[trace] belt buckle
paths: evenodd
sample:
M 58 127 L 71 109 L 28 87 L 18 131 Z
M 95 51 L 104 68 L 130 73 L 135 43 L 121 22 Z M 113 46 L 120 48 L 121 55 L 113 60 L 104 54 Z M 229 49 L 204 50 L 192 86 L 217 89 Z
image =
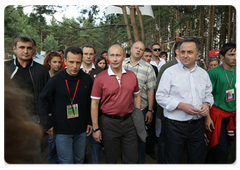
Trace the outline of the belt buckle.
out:
M 120 121 L 123 121 L 124 120 L 124 116 L 120 116 Z

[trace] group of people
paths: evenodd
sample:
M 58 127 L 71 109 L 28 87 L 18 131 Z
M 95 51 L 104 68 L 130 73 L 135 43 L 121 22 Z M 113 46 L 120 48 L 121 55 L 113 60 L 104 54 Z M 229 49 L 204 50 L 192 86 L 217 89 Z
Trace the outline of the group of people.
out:
M 139 41 L 134 43 L 131 48 L 131 55 L 127 58 L 124 50 L 119 44 L 114 44 L 106 51 L 102 52 L 101 57 L 96 57 L 96 51 L 93 46 L 87 44 L 82 47 L 70 46 L 64 51 L 51 51 L 47 53 L 45 58 L 39 64 L 35 59 L 40 59 L 36 52 L 36 42 L 28 37 L 16 37 L 13 49 L 16 54 L 16 58 L 10 61 L 5 62 L 5 72 L 10 82 L 17 84 L 19 90 L 27 92 L 33 96 L 24 98 L 23 103 L 27 103 L 20 111 L 28 110 L 31 122 L 41 125 L 49 136 L 49 162 L 66 164 L 79 163 L 84 163 L 87 139 L 90 138 L 92 164 L 102 163 L 100 158 L 102 147 L 104 147 L 106 163 L 117 163 L 121 154 L 121 163 L 145 163 L 145 152 L 158 161 L 158 163 L 182 163 L 183 153 L 187 151 L 188 163 L 227 163 L 229 135 L 234 141 L 236 122 L 236 44 L 230 43 L 223 45 L 219 53 L 223 63 L 212 70 L 207 71 L 198 66 L 197 61 L 200 55 L 201 46 L 197 38 L 186 38 L 175 43 L 174 49 L 175 59 L 166 62 L 167 53 L 161 51 L 161 45 L 157 43 L 152 44 L 150 48 L 146 48 L 143 42 Z M 41 143 L 36 141 L 36 134 L 40 132 L 37 126 L 31 130 L 36 133 L 30 133 L 27 139 L 35 142 L 27 148 L 36 155 L 41 151 Z M 26 156 L 12 159 L 10 150 L 5 150 L 5 160 L 9 163 L 39 163 L 39 159 L 27 159 Z M 135 123 L 134 113 L 140 115 L 144 119 L 138 119 L 139 123 Z M 148 136 L 143 139 L 141 133 L 147 130 Z M 5 123 L 5 131 L 14 127 Z M 207 142 L 208 150 L 206 158 L 204 154 Z M 5 147 L 8 148 L 6 142 L 8 136 L 5 134 Z M 157 153 L 153 150 L 157 141 Z M 5 115 L 11 111 L 5 108 Z M 6 89 L 12 87 L 5 84 Z M 143 124 L 141 131 L 137 129 Z

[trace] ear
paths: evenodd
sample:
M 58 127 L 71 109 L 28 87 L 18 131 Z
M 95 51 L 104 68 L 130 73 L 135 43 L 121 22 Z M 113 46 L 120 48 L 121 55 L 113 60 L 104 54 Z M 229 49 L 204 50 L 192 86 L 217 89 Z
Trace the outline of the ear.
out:
M 64 62 L 66 63 L 67 61 L 68 60 L 64 58 Z
M 13 46 L 13 50 L 16 54 L 16 48 L 17 47 Z
M 198 58 L 199 60 L 199 57 L 201 53 L 202 52 L 198 52 L 197 55 L 196 61 Z

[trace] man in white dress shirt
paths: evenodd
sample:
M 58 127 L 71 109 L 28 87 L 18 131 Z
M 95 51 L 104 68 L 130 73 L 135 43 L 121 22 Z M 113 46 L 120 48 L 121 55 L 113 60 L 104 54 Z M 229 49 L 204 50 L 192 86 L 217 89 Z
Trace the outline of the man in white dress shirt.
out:
M 159 87 L 156 93 L 156 102 L 164 108 L 164 116 L 166 117 L 165 140 L 165 163 L 182 163 L 183 152 L 186 147 L 188 154 L 188 159 L 189 163 L 203 163 L 204 157 L 204 150 L 205 146 L 204 141 L 204 129 L 203 118 L 208 114 L 209 110 L 213 103 L 213 97 L 211 93 L 212 89 L 212 85 L 209 77 L 206 71 L 199 67 L 195 62 L 198 58 L 201 50 L 201 46 L 198 40 L 194 38 L 185 38 L 179 47 L 180 57 L 180 61 L 179 63 L 168 68 L 163 74 L 158 87 Z
M 152 58 L 150 62 L 150 64 L 151 64 L 157 67 L 158 69 L 158 73 L 160 70 L 160 69 L 166 62 L 164 59 L 160 58 L 160 56 L 161 48 L 159 43 L 154 43 L 154 45 L 153 43 L 151 47 L 152 53 Z

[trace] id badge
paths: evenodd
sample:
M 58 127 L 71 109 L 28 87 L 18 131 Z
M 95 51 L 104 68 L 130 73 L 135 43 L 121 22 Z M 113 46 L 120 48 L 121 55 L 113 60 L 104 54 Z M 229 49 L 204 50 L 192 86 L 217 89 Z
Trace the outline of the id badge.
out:
M 226 93 L 226 101 L 228 102 L 234 100 L 235 100 L 235 96 L 234 89 L 229 89 L 231 90 L 227 90 Z
M 71 105 L 67 105 L 67 118 L 69 119 L 79 117 L 78 110 L 78 104 L 73 104 Z

